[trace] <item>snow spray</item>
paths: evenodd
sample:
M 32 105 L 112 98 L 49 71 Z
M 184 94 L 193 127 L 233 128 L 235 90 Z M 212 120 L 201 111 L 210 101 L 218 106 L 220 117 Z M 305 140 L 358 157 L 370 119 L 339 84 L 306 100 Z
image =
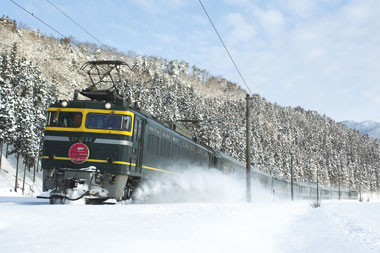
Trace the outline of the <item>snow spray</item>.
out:
M 134 197 L 136 203 L 161 203 L 194 202 L 209 202 L 213 203 L 236 202 L 241 202 L 245 201 L 245 178 L 234 174 L 227 174 L 215 169 L 207 169 L 196 167 L 192 167 L 188 169 L 174 174 L 157 177 L 142 182 L 135 192 Z M 260 191 L 260 196 L 262 196 L 262 187 L 256 184 L 256 185 L 253 189 L 253 199 L 257 199 L 257 195 Z

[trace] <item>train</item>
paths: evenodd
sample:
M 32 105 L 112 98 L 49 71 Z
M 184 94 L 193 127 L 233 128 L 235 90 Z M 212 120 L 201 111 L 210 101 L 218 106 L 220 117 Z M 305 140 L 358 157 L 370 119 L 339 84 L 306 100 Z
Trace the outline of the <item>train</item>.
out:
M 49 199 L 51 204 L 59 204 L 84 198 L 87 204 L 101 204 L 111 199 L 118 201 L 132 199 L 134 191 L 142 181 L 161 174 L 169 177 L 172 173 L 180 173 L 190 167 L 194 166 L 209 169 L 217 169 L 224 173 L 239 174 L 245 177 L 246 168 L 245 164 L 202 143 L 193 139 L 191 133 L 185 128 L 176 122 L 162 122 L 120 96 L 115 85 L 115 78 L 111 78 L 111 88 L 98 89 L 99 83 L 103 83 L 113 70 L 117 70 L 126 63 L 119 61 L 93 61 L 86 63 L 90 68 L 88 73 L 92 82 L 91 86 L 81 91 L 75 91 L 73 100 L 60 100 L 49 106 L 44 134 L 41 161 L 41 165 L 43 173 L 43 192 L 39 197 Z M 274 177 L 253 167 L 251 177 L 273 193 L 278 195 L 289 194 L 290 185 L 287 180 Z M 318 187 L 322 198 L 355 198 L 357 194 L 353 191 Z M 312 198 L 316 193 L 316 186 L 299 183 L 294 183 L 295 197 L 304 198 Z M 94 73 L 99 75 L 98 82 L 94 81 Z M 79 94 L 85 97 L 79 100 Z

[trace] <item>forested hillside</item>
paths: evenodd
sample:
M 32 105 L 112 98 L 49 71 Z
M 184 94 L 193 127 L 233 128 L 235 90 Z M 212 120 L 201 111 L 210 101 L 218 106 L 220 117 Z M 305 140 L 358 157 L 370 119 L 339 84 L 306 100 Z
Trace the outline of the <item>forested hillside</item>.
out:
M 82 89 L 87 87 L 89 83 L 80 67 L 88 60 L 105 59 L 116 59 L 128 62 L 131 67 L 123 72 L 123 81 L 119 87 L 123 95 L 162 121 L 188 119 L 204 120 L 196 124 L 187 123 L 187 127 L 194 132 L 194 136 L 215 148 L 241 160 L 245 161 L 245 122 L 240 119 L 245 117 L 245 91 L 235 84 L 221 77 L 210 76 L 207 71 L 194 66 L 190 67 L 186 61 L 168 60 L 157 57 L 137 56 L 131 53 L 126 55 L 109 48 L 101 48 L 93 44 L 62 40 L 17 26 L 16 22 L 3 17 L 0 21 L 1 48 L 0 67 L 0 139 L 28 151 L 22 151 L 27 160 L 35 160 L 42 127 L 44 123 L 42 116 L 46 107 L 56 96 L 60 98 L 71 98 L 74 89 Z M 363 136 L 326 116 L 300 108 L 282 107 L 267 101 L 256 93 L 252 102 L 252 165 L 275 176 L 289 178 L 292 156 L 297 181 L 315 183 L 318 175 L 321 184 L 336 186 L 340 179 L 344 186 L 360 190 L 377 190 L 380 164 L 379 159 L 380 148 L 378 140 Z

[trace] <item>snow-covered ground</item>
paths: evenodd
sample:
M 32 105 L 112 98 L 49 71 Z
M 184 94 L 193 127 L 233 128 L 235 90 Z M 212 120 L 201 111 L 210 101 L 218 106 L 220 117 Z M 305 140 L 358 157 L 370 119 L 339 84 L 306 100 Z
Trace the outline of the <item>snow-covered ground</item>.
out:
M 244 203 L 244 187 L 238 179 L 228 177 L 215 171 L 205 172 L 196 170 L 183 176 L 179 176 L 169 182 L 153 182 L 142 187 L 139 192 L 139 199 L 135 204 L 126 203 L 111 205 L 96 206 L 84 205 L 80 202 L 75 202 L 68 205 L 49 205 L 47 201 L 16 193 L 9 194 L 11 186 L 5 184 L 5 172 L 0 171 L 1 188 L 0 193 L 0 252 L 146 252 L 370 252 L 380 252 L 380 203 L 373 198 L 369 202 L 347 201 L 322 201 L 321 208 L 311 208 L 310 201 L 298 200 L 293 203 L 287 200 L 274 199 L 271 195 L 255 186 L 252 204 Z M 10 173 L 13 162 L 11 159 L 6 166 Z
M 94 206 L 74 205 L 52 206 L 45 201 L 30 198 L 0 197 L 0 252 L 202 252 L 380 252 L 380 202 L 330 201 L 322 202 L 321 208 L 312 209 L 307 201 L 291 203 L 287 202 L 263 203 L 194 203 L 146 204 Z

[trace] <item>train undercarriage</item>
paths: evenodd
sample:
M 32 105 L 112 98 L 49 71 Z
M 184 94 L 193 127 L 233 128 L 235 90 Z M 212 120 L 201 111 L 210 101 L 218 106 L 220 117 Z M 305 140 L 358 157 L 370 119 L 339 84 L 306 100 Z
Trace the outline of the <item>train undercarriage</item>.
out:
M 69 201 L 75 201 L 80 199 L 84 199 L 86 204 L 114 204 L 118 201 L 128 200 L 132 199 L 133 191 L 138 186 L 139 179 L 137 178 L 126 175 L 117 175 L 108 173 L 104 173 L 94 167 L 87 167 L 89 168 L 77 169 L 71 169 L 67 168 L 53 169 L 44 171 L 43 180 L 44 193 L 37 197 L 40 198 L 50 199 L 50 204 L 63 204 Z

